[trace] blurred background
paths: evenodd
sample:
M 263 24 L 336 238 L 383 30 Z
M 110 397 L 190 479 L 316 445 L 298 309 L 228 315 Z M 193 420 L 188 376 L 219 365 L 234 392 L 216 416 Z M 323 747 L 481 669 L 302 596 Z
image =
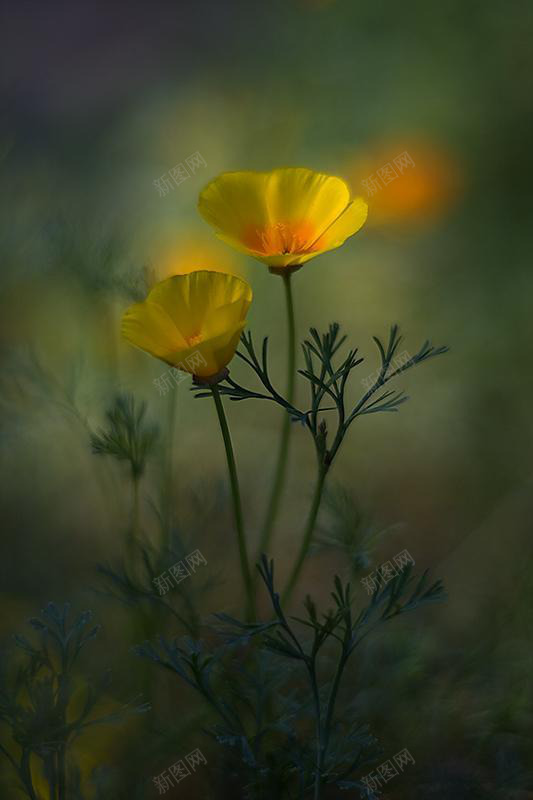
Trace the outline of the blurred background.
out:
M 2 518 L 1 575 L 3 657 L 10 664 L 13 636 L 50 599 L 93 610 L 104 627 L 94 649 L 94 664 L 111 667 L 118 686 L 138 691 L 127 608 L 105 596 L 96 566 L 121 559 L 130 512 L 130 488 L 122 464 L 92 454 L 89 433 L 101 426 L 117 392 L 130 392 L 147 404 L 146 418 L 159 426 L 158 443 L 141 483 L 140 516 L 146 541 L 157 540 L 161 463 L 172 459 L 172 512 L 205 558 L 212 587 L 196 586 L 199 615 L 238 608 L 235 555 L 220 436 L 211 402 L 194 399 L 187 380 L 162 397 L 155 383 L 165 366 L 119 340 L 120 315 L 159 278 L 200 267 L 233 271 L 251 282 L 255 297 L 248 322 L 257 339 L 269 335 L 274 376 L 283 384 L 286 334 L 282 284 L 266 268 L 220 243 L 195 210 L 199 190 L 220 171 L 300 165 L 342 176 L 370 202 L 369 223 L 340 249 L 312 260 L 293 277 L 298 335 L 336 320 L 365 360 L 351 380 L 354 399 L 379 363 L 372 335 L 386 336 L 390 325 L 398 322 L 405 337 L 401 349 L 413 354 L 427 338 L 451 352 L 411 371 L 398 382 L 411 398 L 397 413 L 358 418 L 331 473 L 330 499 L 320 519 L 320 534 L 330 534 L 341 494 L 358 518 L 343 517 L 361 576 L 406 548 L 418 566 L 444 579 L 450 600 L 374 639 L 354 667 L 360 708 L 389 755 L 408 747 L 417 764 L 388 787 L 386 797 L 532 797 L 532 545 L 532 241 L 533 8 L 527 0 L 447 3 L 335 0 L 197 0 L 193 2 L 15 2 L 2 4 L 0 143 L 0 277 Z M 159 715 L 115 729 L 103 756 L 89 741 L 82 755 L 94 766 L 120 765 L 119 786 L 131 797 L 157 797 L 151 779 L 173 759 L 149 741 L 147 730 L 173 730 L 164 747 L 177 758 L 208 740 L 188 719 L 193 699 L 170 679 L 156 689 L 168 699 Z M 257 401 L 227 406 L 238 458 L 251 548 L 257 542 L 281 425 L 280 410 Z M 281 575 L 289 572 L 316 472 L 312 443 L 303 427 L 293 431 L 289 479 L 272 552 Z M 294 607 L 309 590 L 326 603 L 334 574 L 350 571 L 343 548 L 317 549 L 306 566 Z M 194 779 L 187 786 L 191 797 L 226 797 Z M 21 798 L 4 763 L 5 797 Z M 250 380 L 241 363 L 231 367 L 243 382 Z M 303 380 L 298 388 L 301 406 L 307 404 Z

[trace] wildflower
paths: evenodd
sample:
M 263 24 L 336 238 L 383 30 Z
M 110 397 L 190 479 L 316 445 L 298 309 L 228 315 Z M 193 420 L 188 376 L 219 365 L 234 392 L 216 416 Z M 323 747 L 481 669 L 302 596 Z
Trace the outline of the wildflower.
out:
M 175 275 L 155 285 L 149 293 L 145 301 L 131 306 L 124 314 L 122 322 L 122 332 L 124 337 L 133 344 L 170 365 L 192 374 L 200 382 L 210 383 L 219 380 L 227 374 L 226 367 L 234 355 L 252 297 L 252 291 L 247 282 L 233 275 L 207 270 L 200 270 L 184 275 Z
M 303 168 L 280 168 L 267 173 L 248 171 L 224 173 L 216 178 L 201 192 L 198 206 L 200 214 L 215 228 L 220 239 L 268 265 L 272 272 L 283 274 L 297 269 L 308 260 L 322 253 L 338 247 L 361 228 L 367 217 L 367 203 L 361 196 L 351 199 L 349 187 L 342 179 Z

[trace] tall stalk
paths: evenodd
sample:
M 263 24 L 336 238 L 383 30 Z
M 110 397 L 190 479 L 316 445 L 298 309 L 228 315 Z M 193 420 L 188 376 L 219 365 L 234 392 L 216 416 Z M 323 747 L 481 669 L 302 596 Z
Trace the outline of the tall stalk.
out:
M 225 448 L 230 484 L 232 495 L 242 577 L 246 596 L 246 615 L 249 620 L 255 618 L 255 602 L 244 528 L 244 523 L 238 478 L 235 459 L 231 437 L 222 401 L 218 387 L 214 384 L 211 389 L 217 412 Z
M 135 574 L 136 546 L 137 546 L 140 534 L 140 476 L 131 471 L 131 515 L 127 541 L 126 563 L 129 568 L 132 578 Z
M 177 384 L 168 395 L 166 436 L 165 443 L 164 460 L 163 519 L 163 544 L 165 549 L 170 549 L 174 524 L 173 501 L 173 497 L 177 495 L 177 488 L 175 480 L 174 467 L 174 448 L 175 428 L 177 412 L 178 394 L 179 388 Z
M 324 721 L 320 726 L 319 735 L 317 739 L 317 768 L 315 776 L 314 793 L 314 800 L 320 800 L 323 781 L 322 775 L 326 761 L 334 714 L 336 701 L 339 688 L 344 669 L 346 665 L 348 654 L 344 645 L 338 664 L 329 696 Z

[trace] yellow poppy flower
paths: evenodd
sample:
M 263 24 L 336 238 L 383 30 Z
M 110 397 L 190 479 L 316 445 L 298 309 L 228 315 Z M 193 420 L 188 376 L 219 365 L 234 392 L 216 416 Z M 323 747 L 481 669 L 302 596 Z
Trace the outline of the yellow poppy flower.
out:
M 297 268 L 310 259 L 324 252 L 338 247 L 361 228 L 367 217 L 368 205 L 362 197 L 351 198 L 348 186 L 342 179 L 303 168 L 280 168 L 267 173 L 249 171 L 224 173 L 215 179 L 201 192 L 198 206 L 200 214 L 216 229 L 218 237 L 235 248 L 252 256 L 269 266 L 273 272 L 282 272 Z
M 235 275 L 205 270 L 200 270 L 183 275 L 175 275 L 155 285 L 149 293 L 145 301 L 131 306 L 125 313 L 122 320 L 122 334 L 128 341 L 170 365 L 188 372 L 201 379 L 209 379 L 219 376 L 233 357 L 245 324 L 245 318 L 252 299 L 252 291 L 248 283 Z

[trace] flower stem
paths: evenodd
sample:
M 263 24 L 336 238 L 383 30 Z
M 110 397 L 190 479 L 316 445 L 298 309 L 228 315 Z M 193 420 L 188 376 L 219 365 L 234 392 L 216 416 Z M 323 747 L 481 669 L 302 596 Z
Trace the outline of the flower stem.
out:
M 255 616 L 255 606 L 252 582 L 249 565 L 240 494 L 235 458 L 229 429 L 219 390 L 217 385 L 213 385 L 211 389 L 218 415 L 222 435 L 225 447 L 232 495 L 242 575 L 246 595 L 247 611 L 247 618 L 252 620 Z
M 268 552 L 275 521 L 278 513 L 285 482 L 288 460 L 291 425 L 291 420 L 289 414 L 285 413 L 283 423 L 271 494 L 268 502 L 266 515 L 260 539 L 259 554 Z M 287 385 L 286 398 L 291 405 L 294 397 L 295 373 L 295 352 L 296 348 L 295 319 L 291 279 L 291 272 L 287 272 L 282 275 L 285 293 L 287 320 Z
M 327 465 L 320 463 L 312 504 L 309 512 L 299 553 L 282 597 L 282 602 L 286 604 L 288 603 L 300 574 L 303 565 L 310 546 L 321 502 L 326 477 L 328 469 Z
M 135 571 L 136 549 L 139 543 L 140 527 L 140 489 L 139 485 L 140 477 L 132 472 L 131 477 L 131 511 L 130 526 L 128 532 L 126 554 L 126 564 L 128 572 L 134 577 Z

